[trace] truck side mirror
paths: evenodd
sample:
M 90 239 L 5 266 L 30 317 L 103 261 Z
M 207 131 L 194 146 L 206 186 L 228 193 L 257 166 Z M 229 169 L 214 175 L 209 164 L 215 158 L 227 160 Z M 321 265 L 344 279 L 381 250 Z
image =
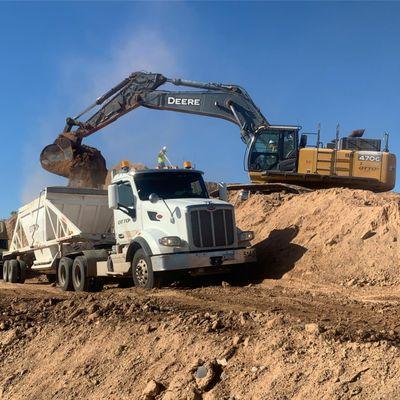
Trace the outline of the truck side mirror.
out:
M 114 184 L 112 184 L 108 186 L 108 205 L 110 209 L 116 210 L 119 208 L 118 203 L 119 205 L 118 186 Z
M 155 193 L 151 193 L 149 196 L 149 200 L 152 204 L 156 204 L 160 199 L 160 197 Z
M 241 190 L 239 193 L 239 199 L 240 201 L 244 201 L 248 200 L 249 196 L 249 191 L 247 190 Z
M 219 199 L 223 201 L 228 202 L 229 198 L 228 197 L 228 191 L 226 183 L 220 182 L 218 185 Z

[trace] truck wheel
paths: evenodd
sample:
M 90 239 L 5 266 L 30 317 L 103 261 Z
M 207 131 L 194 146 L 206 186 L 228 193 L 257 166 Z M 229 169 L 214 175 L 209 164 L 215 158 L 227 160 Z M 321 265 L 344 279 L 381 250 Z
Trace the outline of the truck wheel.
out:
M 154 273 L 150 257 L 149 258 L 141 248 L 135 254 L 132 263 L 132 273 L 133 279 L 135 286 L 144 288 L 149 289 L 161 286 L 160 274 Z
M 17 260 L 11 260 L 9 261 L 8 272 L 8 281 L 11 283 L 16 283 L 18 282 L 19 268 L 19 264 Z
M 73 260 L 67 257 L 64 257 L 60 260 L 57 272 L 58 282 L 59 285 L 62 291 L 72 291 L 73 289 L 72 278 L 72 270 Z
M 17 282 L 22 284 L 25 282 L 26 278 L 26 264 L 24 261 L 20 260 L 18 260 L 18 278 Z
M 6 260 L 3 265 L 3 280 L 4 282 L 8 282 L 8 270 L 9 260 Z
M 87 259 L 83 256 L 79 256 L 74 259 L 72 270 L 72 280 L 75 291 L 84 291 L 86 292 L 90 290 L 91 286 L 91 278 L 86 276 L 87 268 Z

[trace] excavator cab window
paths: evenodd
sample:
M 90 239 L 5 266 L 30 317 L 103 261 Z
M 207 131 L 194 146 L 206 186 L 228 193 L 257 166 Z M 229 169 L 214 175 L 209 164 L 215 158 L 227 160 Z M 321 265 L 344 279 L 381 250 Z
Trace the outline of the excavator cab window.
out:
M 249 171 L 271 171 L 276 170 L 289 171 L 294 170 L 296 162 L 298 145 L 297 142 L 297 130 L 273 129 L 269 129 L 259 133 L 250 150 L 249 157 Z

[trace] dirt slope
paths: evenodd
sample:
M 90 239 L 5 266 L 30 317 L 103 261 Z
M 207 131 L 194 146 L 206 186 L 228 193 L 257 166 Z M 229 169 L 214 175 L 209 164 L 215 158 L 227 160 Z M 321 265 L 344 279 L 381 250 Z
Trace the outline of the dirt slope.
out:
M 32 282 L 24 286 L 0 284 L 0 325 L 0 399 L 204 399 L 375 399 L 400 398 L 398 383 L 400 376 L 398 317 L 399 300 L 377 300 L 361 292 L 350 295 L 348 287 L 333 292 L 325 287 L 294 289 L 289 286 L 270 285 L 266 287 L 197 287 L 190 289 L 166 289 L 145 293 L 136 289 L 123 290 L 110 287 L 102 293 L 90 295 L 64 294 L 49 286 Z M 142 395 L 147 384 L 153 380 L 157 382 L 160 392 L 157 396 Z
M 400 195 L 392 193 L 376 194 L 368 191 L 344 189 L 330 189 L 299 195 L 286 195 L 274 194 L 266 196 L 254 195 L 247 201 L 237 205 L 237 222 L 244 229 L 253 229 L 257 235 L 256 239 L 261 268 L 265 277 L 304 279 L 308 281 L 350 285 L 398 285 L 400 281 Z

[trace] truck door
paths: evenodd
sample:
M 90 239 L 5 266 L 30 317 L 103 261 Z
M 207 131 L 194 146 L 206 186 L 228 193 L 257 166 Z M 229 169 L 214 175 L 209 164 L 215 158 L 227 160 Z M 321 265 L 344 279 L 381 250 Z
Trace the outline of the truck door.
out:
M 128 181 L 117 182 L 118 192 L 118 197 L 119 209 L 115 211 L 114 217 L 115 225 L 115 231 L 118 242 L 122 244 L 130 242 L 131 238 L 137 235 L 137 232 L 141 230 L 140 221 L 140 214 L 137 208 L 137 196 L 135 196 L 131 183 Z

